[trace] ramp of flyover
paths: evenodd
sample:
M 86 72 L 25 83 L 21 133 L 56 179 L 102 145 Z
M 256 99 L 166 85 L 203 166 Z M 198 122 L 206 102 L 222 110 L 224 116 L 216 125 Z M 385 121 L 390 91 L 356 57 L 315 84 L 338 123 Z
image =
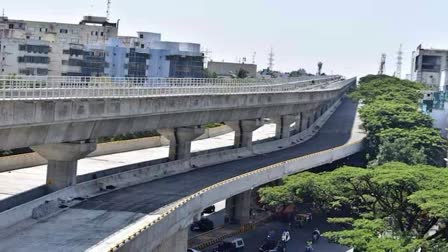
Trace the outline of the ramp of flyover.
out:
M 84 201 L 52 216 L 36 221 L 27 221 L 0 231 L 0 250 L 27 251 L 31 250 L 44 251 L 77 251 L 89 249 L 99 251 L 119 249 L 125 251 L 149 251 L 160 243 L 163 236 L 172 234 L 190 223 L 194 214 L 210 204 L 243 191 L 279 178 L 285 175 L 302 171 L 353 154 L 362 148 L 361 137 L 353 139 L 353 130 L 356 126 L 356 104 L 344 100 L 341 106 L 330 118 L 315 137 L 305 143 L 271 153 L 213 165 L 146 183 L 113 191 Z

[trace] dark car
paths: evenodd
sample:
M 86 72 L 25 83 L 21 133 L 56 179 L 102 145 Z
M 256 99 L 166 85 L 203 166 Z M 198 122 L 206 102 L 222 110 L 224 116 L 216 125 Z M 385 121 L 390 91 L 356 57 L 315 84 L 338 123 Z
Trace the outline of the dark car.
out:
M 285 252 L 286 250 L 285 246 L 282 243 L 275 240 L 266 240 L 263 244 L 259 249 L 260 252 Z
M 207 219 L 203 218 L 205 219 L 202 219 L 193 223 L 190 227 L 191 232 L 192 231 L 196 231 L 203 232 L 211 230 L 214 228 L 214 224 L 211 220 Z
M 210 206 L 206 208 L 202 211 L 201 215 L 214 213 L 215 211 L 215 206 L 213 205 L 211 206 Z
M 214 252 L 236 252 L 243 251 L 245 246 L 244 242 L 242 238 L 230 238 L 221 242 L 213 251 Z

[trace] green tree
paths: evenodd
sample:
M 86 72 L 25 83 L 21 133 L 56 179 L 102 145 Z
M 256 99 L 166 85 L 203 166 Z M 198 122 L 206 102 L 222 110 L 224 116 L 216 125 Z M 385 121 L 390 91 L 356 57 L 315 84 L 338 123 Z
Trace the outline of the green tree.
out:
M 305 69 L 301 68 L 296 71 L 292 71 L 289 75 L 289 77 L 296 77 L 307 76 L 309 75 L 306 71 Z
M 272 206 L 291 203 L 315 203 L 316 207 L 323 212 L 331 215 L 346 217 L 342 219 L 333 219 L 332 222 L 344 222 L 348 223 L 346 230 L 331 232 L 328 236 L 332 239 L 347 245 L 354 246 L 360 251 L 410 251 L 418 245 L 424 246 L 429 243 L 437 242 L 443 245 L 448 236 L 446 226 L 448 203 L 448 170 L 424 165 L 416 165 L 412 166 L 401 163 L 389 163 L 369 169 L 344 167 L 331 172 L 313 174 L 308 172 L 287 177 L 280 186 L 268 187 L 259 190 L 261 201 Z M 442 223 L 441 227 L 437 234 L 429 237 L 425 236 L 436 223 Z M 392 250 L 399 247 L 411 249 L 409 250 Z
M 429 116 L 417 111 L 416 106 L 406 104 L 378 101 L 362 107 L 359 112 L 363 123 L 363 128 L 370 134 L 376 135 L 383 130 L 391 128 L 403 128 L 410 129 L 420 127 L 432 127 L 432 118 Z
M 421 92 L 426 88 L 423 84 L 415 82 L 405 80 L 401 80 L 393 77 L 385 76 L 368 76 L 361 78 L 358 88 L 350 94 L 350 97 L 356 100 L 362 100 L 364 104 L 368 104 L 374 102 L 378 100 L 383 100 L 402 103 L 404 101 L 409 104 L 412 104 L 416 106 L 419 99 L 423 97 Z
M 382 159 L 381 163 L 388 161 L 402 161 L 409 164 L 413 164 L 413 162 L 405 162 L 406 158 L 402 156 L 405 159 L 390 159 L 394 156 L 397 157 L 402 154 L 405 155 L 406 151 L 410 152 L 413 148 L 414 153 L 408 153 L 415 158 L 419 157 L 418 163 L 439 166 L 445 166 L 444 158 L 446 157 L 447 149 L 447 141 L 440 136 L 439 130 L 427 127 L 418 127 L 410 129 L 402 128 L 397 128 L 387 129 L 378 134 L 380 141 L 380 150 L 383 149 L 382 156 L 376 158 L 379 160 Z M 395 146 L 397 149 L 387 148 L 387 143 L 394 145 L 404 144 L 409 147 L 406 149 L 399 149 L 399 146 Z M 420 160 L 422 152 L 424 155 L 424 159 Z M 416 158 L 413 160 L 417 162 Z
M 243 79 L 248 77 L 249 72 L 246 70 L 242 68 L 240 68 L 237 73 L 237 78 Z
M 371 165 L 381 165 L 390 162 L 394 161 L 401 162 L 412 165 L 419 164 L 427 164 L 427 156 L 426 156 L 423 148 L 418 149 L 405 139 L 400 138 L 393 141 L 387 139 L 382 141 L 379 147 L 379 152 L 374 161 Z
M 215 73 L 217 72 L 211 72 L 210 70 L 206 69 L 204 69 L 204 75 L 203 73 L 204 78 L 218 78 L 217 74 Z

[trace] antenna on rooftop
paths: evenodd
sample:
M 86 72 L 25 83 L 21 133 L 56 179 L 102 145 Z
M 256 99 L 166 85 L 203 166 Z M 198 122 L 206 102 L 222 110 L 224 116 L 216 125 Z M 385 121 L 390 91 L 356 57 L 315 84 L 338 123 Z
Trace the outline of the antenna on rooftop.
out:
M 256 52 L 253 52 L 252 57 L 252 64 L 255 64 Z
M 402 64 L 403 56 L 402 45 L 400 44 L 399 50 L 397 54 L 397 62 L 395 76 L 396 77 L 400 79 L 401 79 Z
M 268 59 L 268 67 L 271 71 L 273 70 L 274 62 L 274 55 L 273 48 L 271 47 Z
M 383 53 L 381 56 L 381 59 L 379 68 L 378 75 L 382 75 L 385 74 L 385 70 L 386 58 L 386 54 Z
M 107 5 L 106 16 L 109 21 L 110 15 L 111 1 L 112 0 L 107 0 Z

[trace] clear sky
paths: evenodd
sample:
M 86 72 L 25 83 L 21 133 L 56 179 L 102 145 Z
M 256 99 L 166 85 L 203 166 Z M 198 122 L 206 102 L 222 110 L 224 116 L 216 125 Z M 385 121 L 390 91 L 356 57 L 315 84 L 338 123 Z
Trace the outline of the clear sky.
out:
M 215 61 L 234 61 L 238 58 L 246 57 L 251 62 L 253 52 L 257 52 L 256 61 L 260 69 L 266 67 L 270 47 L 274 47 L 275 57 L 275 70 L 288 71 L 301 68 L 315 73 L 318 60 L 324 62 L 324 72 L 352 76 L 358 76 L 377 72 L 381 53 L 386 53 L 388 57 L 386 65 L 387 73 L 391 74 L 395 71 L 396 53 L 401 42 L 404 50 L 403 76 L 410 71 L 411 52 L 421 43 L 425 47 L 448 48 L 448 34 L 446 28 L 448 1 L 440 0 L 265 0 L 112 0 L 111 11 L 111 21 L 120 19 L 120 35 L 135 35 L 136 31 L 160 32 L 164 40 L 201 43 L 203 48 L 212 51 L 211 57 Z M 83 15 L 105 15 L 107 0 L 4 0 L 0 2 L 0 8 L 5 8 L 5 15 L 12 19 L 19 19 L 52 21 L 78 23 Z

